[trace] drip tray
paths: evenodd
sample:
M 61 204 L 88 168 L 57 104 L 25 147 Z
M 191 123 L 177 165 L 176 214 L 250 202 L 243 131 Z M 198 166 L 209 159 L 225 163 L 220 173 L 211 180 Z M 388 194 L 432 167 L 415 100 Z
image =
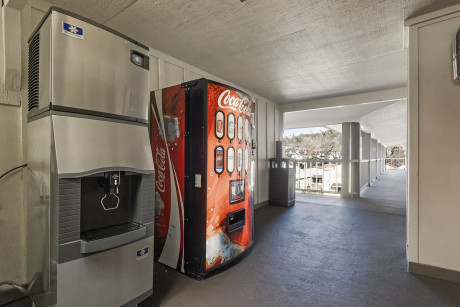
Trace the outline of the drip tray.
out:
M 81 233 L 81 253 L 91 253 L 109 249 L 130 243 L 138 240 L 146 236 L 147 231 L 145 226 L 141 224 L 131 222 L 116 225 L 92 230 L 86 231 Z

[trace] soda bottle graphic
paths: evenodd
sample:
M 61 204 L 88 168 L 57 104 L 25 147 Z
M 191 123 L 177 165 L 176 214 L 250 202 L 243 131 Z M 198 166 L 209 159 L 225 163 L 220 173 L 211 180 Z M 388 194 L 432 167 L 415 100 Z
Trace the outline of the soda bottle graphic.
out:
M 228 119 L 228 137 L 231 141 L 232 140 L 234 139 L 235 131 L 235 116 L 233 114 L 229 114 Z
M 216 136 L 219 140 L 223 138 L 224 136 L 224 114 L 223 112 L 219 110 L 219 111 L 216 112 L 215 119 L 216 120 L 215 125 L 215 134 Z

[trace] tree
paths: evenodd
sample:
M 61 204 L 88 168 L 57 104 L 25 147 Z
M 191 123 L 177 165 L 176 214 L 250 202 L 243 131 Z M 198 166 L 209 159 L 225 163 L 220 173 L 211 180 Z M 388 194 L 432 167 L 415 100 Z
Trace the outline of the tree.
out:
M 405 152 L 402 146 L 395 146 L 393 147 L 388 149 L 387 152 L 387 157 L 390 158 L 405 158 Z
M 337 159 L 341 157 L 341 133 L 331 130 L 326 131 L 313 134 L 303 134 L 284 138 L 284 143 L 286 150 L 286 155 L 289 157 L 297 157 L 299 156 L 304 159 L 315 158 L 330 159 L 328 158 Z

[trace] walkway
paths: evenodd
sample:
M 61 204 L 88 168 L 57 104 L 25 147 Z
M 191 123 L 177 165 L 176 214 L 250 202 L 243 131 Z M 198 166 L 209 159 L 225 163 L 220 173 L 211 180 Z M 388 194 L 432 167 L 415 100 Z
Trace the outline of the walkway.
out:
M 154 296 L 143 302 L 140 306 L 296 306 L 460 306 L 460 285 L 408 273 L 405 253 L 406 231 L 405 215 L 377 212 L 395 210 L 401 199 L 387 200 L 372 199 L 371 203 L 363 198 L 356 202 L 340 202 L 339 197 L 323 197 L 333 200 L 334 204 L 297 202 L 292 208 L 265 206 L 255 212 L 255 243 L 253 251 L 239 263 L 217 275 L 199 282 L 159 264 L 155 264 L 154 283 Z M 374 190 L 384 186 L 384 182 L 376 182 L 373 189 L 365 192 L 372 195 Z M 386 198 L 396 198 L 397 193 L 389 193 Z M 382 179 L 398 175 L 388 172 Z M 389 209 L 384 206 L 385 200 L 391 205 Z M 374 211 L 376 205 L 381 208 Z
M 316 195 L 296 193 L 296 201 L 298 202 L 337 206 L 353 208 L 373 211 L 406 215 L 406 171 L 402 170 L 389 170 L 386 171 L 368 187 L 362 190 L 360 198 L 341 198 L 337 196 L 330 196 Z

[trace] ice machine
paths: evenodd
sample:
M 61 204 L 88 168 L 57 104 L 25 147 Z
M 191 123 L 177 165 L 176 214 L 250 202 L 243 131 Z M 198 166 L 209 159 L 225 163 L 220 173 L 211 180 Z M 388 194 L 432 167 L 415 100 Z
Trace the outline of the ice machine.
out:
M 152 294 L 153 280 L 154 183 L 154 168 L 148 132 L 148 48 L 125 36 L 84 18 L 57 8 L 51 8 L 29 39 L 29 84 L 27 138 L 27 150 L 30 172 L 28 181 L 27 230 L 28 242 L 27 277 L 39 276 L 38 286 L 32 297 L 36 306 L 132 306 Z
M 245 93 L 232 87 L 205 79 L 199 79 L 156 91 L 151 93 L 151 143 L 156 173 L 155 191 L 156 195 L 155 218 L 155 260 L 198 279 L 204 278 L 210 273 L 229 264 L 248 253 L 253 243 L 253 185 L 254 167 L 252 157 L 252 142 L 254 131 L 254 99 Z

